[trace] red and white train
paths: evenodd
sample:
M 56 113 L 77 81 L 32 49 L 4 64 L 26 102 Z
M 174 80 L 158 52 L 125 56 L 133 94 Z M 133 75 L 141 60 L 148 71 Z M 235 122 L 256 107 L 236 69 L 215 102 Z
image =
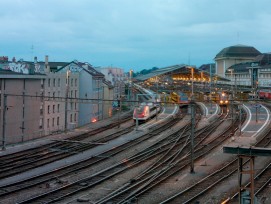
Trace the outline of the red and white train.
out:
M 153 103 L 149 102 L 151 103 L 140 103 L 142 104 L 138 107 L 134 109 L 133 116 L 133 120 L 136 122 L 137 119 L 140 122 L 144 122 L 154 117 L 160 110 L 160 106 L 154 106 Z

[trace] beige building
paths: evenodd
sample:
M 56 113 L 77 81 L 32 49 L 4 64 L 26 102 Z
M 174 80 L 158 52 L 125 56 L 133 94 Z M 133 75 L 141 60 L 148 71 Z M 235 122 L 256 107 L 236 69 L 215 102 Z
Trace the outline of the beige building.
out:
M 216 64 L 216 74 L 222 77 L 225 77 L 225 73 L 229 67 L 236 64 L 248 62 L 253 62 L 255 59 L 255 57 L 261 54 L 258 50 L 253 47 L 244 45 L 236 45 L 234 46 L 226 47 L 219 52 L 214 59 Z
M 112 104 L 114 95 L 114 87 L 110 81 L 108 81 L 104 80 L 103 83 L 103 114 L 102 119 L 109 118 L 107 117 L 112 117 L 113 112 L 113 108 Z
M 46 73 L 46 78 L 44 84 L 44 127 L 44 131 L 45 135 L 53 134 L 62 131 L 73 129 L 78 126 L 78 114 L 79 108 L 78 104 L 75 99 L 79 97 L 79 74 L 70 72 L 64 73 L 55 72 Z
M 43 81 L 46 76 L 39 74 L 32 74 L 32 75 L 13 72 L 14 71 L 0 69 L 0 127 L 1 137 L 0 139 L 3 147 L 8 144 L 16 143 L 34 139 L 42 136 L 43 132 L 43 103 L 41 97 L 40 97 L 43 91 Z

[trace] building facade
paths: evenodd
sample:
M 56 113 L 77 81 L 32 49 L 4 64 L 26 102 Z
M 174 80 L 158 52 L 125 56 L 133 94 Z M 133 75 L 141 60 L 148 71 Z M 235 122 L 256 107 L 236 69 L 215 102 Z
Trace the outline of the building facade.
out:
M 43 112 L 43 101 L 41 97 L 40 97 L 44 89 L 43 84 L 45 77 L 44 75 L 33 75 L 17 73 L 10 70 L 5 70 L 1 69 L 0 72 L 0 127 L 2 147 L 8 144 L 12 144 L 25 141 L 30 140 L 41 137 L 43 134 L 43 123 L 44 119 Z
M 125 81 L 127 77 L 126 77 L 123 69 L 122 68 L 110 67 L 98 67 L 94 69 L 96 69 L 104 75 L 106 80 L 110 81 L 114 87 L 114 91 L 113 98 L 117 100 L 118 98 L 119 100 L 120 96 L 124 96 L 125 94 Z
M 103 91 L 103 87 L 104 75 L 96 70 L 89 64 L 76 61 L 73 61 L 60 69 L 56 72 L 65 73 L 69 72 L 74 73 L 79 73 L 79 87 L 80 87 L 78 103 L 79 103 L 79 112 L 78 125 L 80 126 L 88 124 L 92 122 L 95 122 L 103 118 L 103 98 L 104 94 Z
M 234 45 L 236 46 L 232 46 L 224 48 L 215 56 L 214 61 L 215 59 L 216 69 L 216 74 L 222 77 L 225 77 L 225 73 L 227 69 L 233 65 L 241 63 L 252 62 L 254 61 L 257 56 L 261 54 L 258 50 L 251 46 L 241 45 Z

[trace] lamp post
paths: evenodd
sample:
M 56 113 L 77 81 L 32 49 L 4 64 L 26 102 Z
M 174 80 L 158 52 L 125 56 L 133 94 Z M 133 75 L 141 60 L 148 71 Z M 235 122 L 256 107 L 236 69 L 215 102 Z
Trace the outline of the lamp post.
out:
M 191 70 L 191 74 L 192 80 L 191 85 L 192 83 L 191 92 L 192 92 L 191 95 L 191 100 L 194 96 L 194 69 L 192 66 Z
M 195 68 L 191 67 L 191 74 L 192 80 L 191 87 L 192 85 L 191 90 L 191 99 L 190 103 L 191 109 L 191 160 L 190 173 L 195 173 L 194 168 L 194 132 L 195 120 L 194 113 L 195 115 L 194 98 L 194 69 Z
M 210 67 L 210 98 L 211 112 L 212 110 L 212 87 L 211 89 L 212 81 L 212 74 L 211 63 L 209 69 Z
M 232 82 L 233 76 L 233 69 L 228 69 L 231 73 L 231 93 L 230 97 L 231 95 L 230 100 L 230 104 L 231 114 L 232 128 L 232 134 L 234 130 L 233 129 L 233 97 L 234 99 L 233 94 L 233 80 Z
M 129 99 L 127 100 L 131 100 L 132 98 L 132 75 L 133 71 L 134 70 L 130 69 L 129 74 L 130 79 L 129 80 Z M 132 105 L 131 103 L 130 106 Z
M 5 133 L 6 134 L 5 130 L 6 126 L 6 111 L 8 107 L 7 106 L 7 96 L 8 95 L 4 94 L 4 98 L 3 111 L 3 116 L 2 131 L 2 138 L 3 136 L 2 141 L 2 149 L 3 151 L 6 150 L 6 137 Z

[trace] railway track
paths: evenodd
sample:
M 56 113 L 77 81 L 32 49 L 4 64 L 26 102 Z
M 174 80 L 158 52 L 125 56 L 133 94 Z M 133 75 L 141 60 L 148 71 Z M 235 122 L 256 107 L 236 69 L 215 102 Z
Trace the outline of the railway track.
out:
M 95 178 L 91 177 L 89 178 L 90 180 L 79 181 L 79 182 L 72 186 L 69 186 L 69 190 L 65 191 L 67 190 L 59 189 L 58 191 L 50 192 L 50 194 L 44 195 L 37 197 L 34 198 L 30 200 L 25 201 L 25 203 L 40 202 L 51 203 L 56 202 L 67 197 L 72 195 L 73 194 L 80 192 L 94 186 L 98 183 L 107 179 L 108 179 L 117 174 L 124 171 L 124 170 L 128 169 L 127 165 L 125 165 L 121 170 L 118 165 L 117 170 L 112 170 L 112 169 L 106 172 L 102 172 L 99 174 L 95 175 L 94 174 Z M 137 165 L 142 161 L 135 160 L 137 161 L 132 161 L 133 158 L 128 159 L 123 163 L 128 164 L 129 168 L 130 168 Z M 153 152 L 161 149 L 161 147 L 157 147 L 159 148 L 152 149 L 148 148 L 148 154 L 147 159 L 149 160 L 153 155 L 154 157 Z M 86 184 L 84 188 L 77 187 L 77 190 L 74 190 L 75 186 L 83 183 L 84 183 Z M 91 182 L 96 180 L 97 176 L 99 177 L 97 178 L 103 178 L 102 180 L 100 179 L 94 183 Z M 174 154 L 170 156 L 171 158 L 176 157 L 176 153 L 174 156 Z M 200 142 L 204 139 L 203 138 L 198 137 Z M 199 131 L 199 133 L 201 136 L 204 131 Z M 168 152 L 168 149 L 164 149 L 163 152 Z M 138 157 L 144 157 L 145 159 L 145 156 L 141 155 Z M 208 130 L 209 132 L 211 128 L 209 126 Z M 144 152 L 140 153 L 145 155 L 145 153 Z M 125 188 L 127 188 L 127 185 L 125 185 Z M 157 152 L 154 154 L 157 155 Z M 159 155 L 162 153 L 161 151 Z M 135 181 L 133 178 L 133 182 Z M 174 141 L 177 143 L 179 142 Z M 107 175 L 104 174 L 106 173 Z
M 120 152 L 130 148 L 134 146 L 134 145 L 142 142 L 154 136 L 152 135 L 154 134 L 146 134 L 145 136 L 129 142 L 130 143 L 123 144 L 122 146 L 113 148 L 113 149 L 107 151 L 102 154 L 84 161 L 65 167 L 54 172 L 50 172 L 43 175 L 40 175 L 34 178 L 32 178 L 22 182 L 7 186 L 4 186 L 0 188 L 1 194 L 0 192 L 0 197 L 4 197 L 9 195 L 13 196 L 12 195 L 18 192 L 39 184 L 43 183 L 52 179 L 52 177 L 56 177 L 57 176 L 58 178 L 69 173 L 73 172 L 77 172 L 77 173 L 81 170 L 87 168 L 89 168 L 95 164 L 96 164 L 107 159 Z M 179 120 L 182 118 L 178 117 L 175 121 L 168 122 L 168 124 L 166 123 L 163 128 L 157 128 L 157 132 L 167 129 L 173 125 Z
M 87 142 L 83 142 L 82 140 L 117 126 L 119 122 L 117 122 L 91 131 L 82 135 L 76 136 L 63 141 L 56 141 L 49 144 L 44 145 L 34 148 L 29 149 L 15 153 L 1 156 L 0 159 L 0 166 L 1 170 L 0 175 L 0 179 L 20 173 L 61 159 L 74 155 L 92 148 L 107 142 L 127 133 L 133 130 L 134 125 L 131 126 L 125 129 L 122 129 L 114 133 L 110 134 L 105 137 Z M 127 118 L 121 121 L 125 122 L 132 119 Z
M 270 160 L 262 167 L 264 168 L 257 172 L 256 171 L 256 175 L 254 177 L 254 194 L 259 198 L 265 197 L 263 195 L 263 194 L 266 189 L 271 182 L 271 160 Z M 255 144 L 256 147 L 269 147 L 270 149 L 271 143 L 271 130 L 267 131 L 260 141 Z M 234 191 L 229 194 L 233 195 L 229 198 L 223 197 L 221 200 L 221 202 L 225 201 L 225 203 L 234 203 L 238 202 L 238 192 L 235 191 L 234 193 Z M 246 184 L 245 187 L 249 187 L 250 186 L 250 182 Z M 236 167 L 236 171 L 237 173 L 237 169 Z
M 167 179 L 186 167 L 189 166 L 191 160 L 189 152 L 189 147 L 188 143 L 185 143 L 181 150 L 173 155 L 168 159 L 163 158 L 163 162 L 160 160 L 158 160 L 159 164 L 156 164 L 142 174 L 136 177 L 132 185 L 126 186 L 122 188 L 118 189 L 107 196 L 103 198 L 96 202 L 97 204 L 106 203 L 131 203 L 136 202 L 137 199 L 153 188 L 159 185 Z M 202 131 L 198 132 L 197 136 L 195 138 L 195 159 L 200 158 L 210 151 L 227 138 L 219 136 L 214 139 L 209 141 L 206 145 L 202 146 L 200 145 L 216 127 L 218 127 L 221 121 L 218 120 L 209 126 L 208 126 Z M 230 127 L 227 131 L 231 131 Z M 162 168 L 157 168 L 158 165 Z M 225 132 L 222 134 L 226 134 Z M 205 134 L 205 136 L 202 135 Z
M 200 181 L 169 198 L 161 203 L 191 203 L 195 202 L 205 196 L 211 190 L 233 175 L 237 173 L 238 160 L 235 156 L 234 159 L 228 162 L 226 165 L 222 164 L 218 170 L 204 178 Z M 263 170 L 258 173 L 255 177 L 255 195 L 260 194 L 267 185 L 270 184 L 271 178 L 271 160 L 264 168 Z M 271 130 L 268 135 L 267 135 L 255 145 L 261 147 L 266 147 L 270 146 L 271 142 L 270 138 Z M 225 197 L 221 198 L 220 203 L 224 202 L 225 203 L 238 203 L 237 196 L 238 198 L 238 193 L 234 192 L 231 194 L 233 195 L 230 199 Z M 247 165 L 248 161 L 244 163 L 244 166 Z M 246 185 L 248 186 L 251 184 L 249 183 Z

